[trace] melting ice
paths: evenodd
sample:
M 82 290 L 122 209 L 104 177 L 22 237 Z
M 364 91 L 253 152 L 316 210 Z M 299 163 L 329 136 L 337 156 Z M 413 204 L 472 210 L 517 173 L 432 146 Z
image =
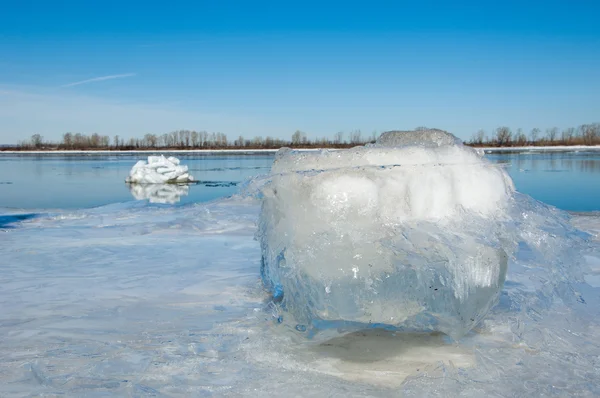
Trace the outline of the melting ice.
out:
M 265 281 L 301 330 L 308 329 L 309 335 L 324 329 L 351 331 L 372 327 L 391 327 L 413 331 L 440 331 L 458 339 L 479 322 L 497 301 L 504 282 L 508 260 L 516 246 L 510 236 L 513 218 L 510 213 L 514 203 L 514 186 L 505 171 L 492 165 L 449 133 L 434 130 L 418 132 L 395 132 L 383 134 L 375 145 L 347 150 L 310 153 L 285 150 L 279 152 L 273 165 L 270 180 L 263 189 L 264 198 L 261 216 L 261 236 Z

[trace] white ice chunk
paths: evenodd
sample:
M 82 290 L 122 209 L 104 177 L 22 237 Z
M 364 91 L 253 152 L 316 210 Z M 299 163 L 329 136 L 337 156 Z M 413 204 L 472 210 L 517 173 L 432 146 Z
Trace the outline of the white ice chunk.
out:
M 193 177 L 188 173 L 188 167 L 180 165 L 179 159 L 172 157 L 166 158 L 162 155 L 160 156 L 149 156 L 147 162 L 139 161 L 134 165 L 130 172 L 129 176 L 126 180 L 127 183 L 136 184 L 160 184 L 177 182 L 182 183 L 193 181 Z
M 514 187 L 504 169 L 492 165 L 449 133 L 434 130 L 421 132 L 393 132 L 383 134 L 375 145 L 337 151 L 295 152 L 285 148 L 278 153 L 273 165 L 269 183 L 264 186 L 260 233 L 263 250 L 263 279 L 302 329 L 319 330 L 335 327 L 349 330 L 376 325 L 390 325 L 411 330 L 440 331 L 457 338 L 472 328 L 496 302 L 505 277 L 508 255 L 514 248 L 500 239 Z

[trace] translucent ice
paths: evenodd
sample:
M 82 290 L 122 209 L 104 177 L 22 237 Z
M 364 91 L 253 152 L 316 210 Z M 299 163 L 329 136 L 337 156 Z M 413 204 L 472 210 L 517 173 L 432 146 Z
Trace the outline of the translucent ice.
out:
M 132 168 L 126 182 L 134 184 L 155 184 L 179 182 L 181 183 L 193 181 L 193 177 L 189 175 L 187 166 L 180 165 L 179 159 L 172 157 L 166 158 L 162 155 L 160 156 L 149 156 L 147 162 L 143 161 L 138 161 Z
M 431 130 L 411 131 L 392 131 L 384 133 L 377 139 L 376 144 L 380 146 L 399 147 L 412 145 L 430 147 L 437 147 L 449 145 L 461 145 L 462 143 L 458 138 L 442 130 L 436 129 L 429 129 Z
M 479 322 L 497 301 L 505 278 L 508 258 L 515 249 L 514 241 L 506 238 L 514 189 L 512 182 L 503 169 L 491 165 L 474 150 L 464 146 L 451 134 L 438 130 L 416 132 L 392 132 L 383 134 L 375 145 L 338 151 L 296 152 L 284 148 L 276 155 L 269 181 L 263 188 L 263 202 L 260 221 L 260 234 L 263 257 L 263 279 L 300 330 L 308 330 L 309 334 L 330 329 L 349 331 L 371 327 L 391 327 L 415 331 L 440 331 L 458 339 Z
M 289 331 L 287 322 L 290 317 L 281 304 L 266 302 L 264 292 L 257 280 L 261 248 L 253 238 L 261 204 L 251 198 L 233 197 L 212 202 L 169 207 L 133 202 L 79 210 L 31 212 L 0 208 L 0 356 L 0 397 L 45 396 L 223 396 L 242 397 L 285 396 L 408 397 L 600 396 L 600 288 L 583 282 L 600 274 L 600 218 L 598 214 L 573 217 L 516 192 L 509 201 L 498 239 L 519 242 L 514 256 L 509 258 L 508 271 L 499 302 L 474 329 L 456 345 L 436 333 L 399 333 L 377 329 L 345 334 L 318 344 Z M 571 222 L 591 232 L 591 241 L 583 240 Z M 257 178 L 247 191 L 265 181 Z M 283 324 L 270 322 L 282 314 Z M 476 225 L 463 234 L 472 235 Z

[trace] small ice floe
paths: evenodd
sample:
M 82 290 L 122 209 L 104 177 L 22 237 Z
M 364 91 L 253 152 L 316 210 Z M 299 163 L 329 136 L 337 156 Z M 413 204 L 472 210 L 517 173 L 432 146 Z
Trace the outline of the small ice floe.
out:
M 189 175 L 187 166 L 180 165 L 180 160 L 174 157 L 165 158 L 162 154 L 161 156 L 149 156 L 147 161 L 138 161 L 132 168 L 125 182 L 132 184 L 153 184 L 176 183 L 186 183 L 193 182 L 193 177 Z

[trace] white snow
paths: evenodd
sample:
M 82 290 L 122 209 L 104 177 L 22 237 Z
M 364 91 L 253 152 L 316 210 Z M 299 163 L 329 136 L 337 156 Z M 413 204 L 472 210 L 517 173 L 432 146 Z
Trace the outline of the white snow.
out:
M 192 175 L 189 175 L 187 166 L 180 165 L 179 159 L 174 157 L 165 158 L 163 154 L 159 156 L 148 156 L 147 161 L 138 161 L 132 168 L 125 182 L 132 184 L 153 184 L 176 183 L 184 183 L 193 181 Z

